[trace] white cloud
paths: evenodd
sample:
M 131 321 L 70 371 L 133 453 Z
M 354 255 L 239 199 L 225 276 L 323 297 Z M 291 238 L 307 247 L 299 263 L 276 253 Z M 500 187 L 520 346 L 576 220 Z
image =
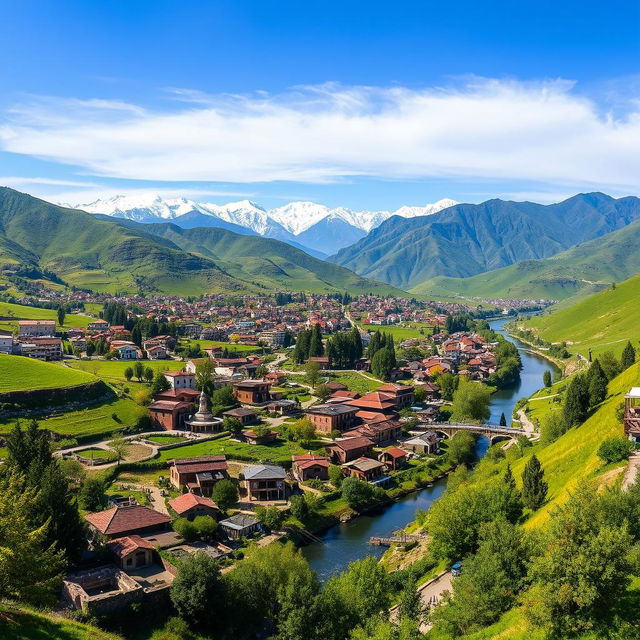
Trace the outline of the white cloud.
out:
M 588 188 L 637 190 L 640 172 L 640 106 L 637 100 L 629 100 L 630 109 L 615 119 L 592 100 L 576 93 L 573 84 L 562 80 L 528 83 L 473 79 L 463 87 L 426 89 L 347 87 L 333 84 L 297 88 L 282 95 L 212 96 L 185 90 L 173 91 L 181 102 L 173 102 L 171 111 L 157 111 L 120 101 L 47 99 L 13 107 L 0 126 L 0 145 L 3 150 L 81 167 L 87 173 L 105 177 L 162 181 L 257 182 L 269 181 L 330 182 L 354 176 L 400 179 L 452 178 L 459 179 L 524 180 L 558 186 L 548 191 Z

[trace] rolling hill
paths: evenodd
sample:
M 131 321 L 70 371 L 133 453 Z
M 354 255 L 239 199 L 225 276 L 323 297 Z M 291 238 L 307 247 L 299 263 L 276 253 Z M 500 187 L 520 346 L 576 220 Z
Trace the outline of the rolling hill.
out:
M 578 245 L 549 258 L 525 261 L 467 278 L 454 278 L 439 276 L 411 288 L 413 294 L 429 296 L 453 296 L 457 295 L 493 298 L 539 298 L 561 300 L 573 297 L 582 297 L 603 289 L 615 282 L 628 279 L 640 271 L 640 221 L 636 221 L 623 228 L 587 242 Z
M 0 188 L 0 268 L 14 269 L 20 267 L 40 272 L 50 272 L 68 284 L 100 292 L 154 292 L 183 295 L 231 292 L 256 292 L 272 288 L 327 292 L 335 291 L 401 293 L 392 287 L 362 278 L 346 269 L 317 259 L 280 241 L 253 236 L 241 235 L 222 229 L 184 229 L 185 237 L 174 231 L 180 228 L 170 224 L 172 233 L 164 233 L 149 226 L 121 220 L 105 219 L 84 212 L 57 206 L 8 188 Z M 210 241 L 216 252 L 197 243 L 199 236 L 210 238 L 220 238 L 230 247 L 223 251 L 222 242 Z M 214 255 L 222 258 L 233 273 L 217 262 Z M 234 247 L 241 253 L 233 255 Z
M 630 339 L 637 349 L 640 336 L 640 325 L 638 321 L 640 314 L 640 274 L 632 278 L 581 300 L 569 306 L 541 316 L 536 316 L 519 323 L 522 329 L 530 329 L 548 342 L 558 342 L 565 341 L 571 345 L 570 351 L 579 352 L 586 356 L 590 348 L 594 355 L 610 350 L 619 354 Z
M 490 200 L 481 204 L 459 204 L 427 217 L 407 219 L 391 218 L 353 245 L 340 251 L 329 259 L 364 276 L 387 282 L 402 288 L 412 288 L 436 276 L 469 277 L 523 261 L 549 257 L 580 243 L 605 235 L 640 218 L 640 198 L 630 197 L 615 199 L 602 193 L 578 194 L 560 203 L 545 206 L 529 202 Z
M 269 238 L 237 234 L 224 229 L 210 227 L 206 228 L 185 229 L 171 223 L 139 223 L 130 221 L 117 221 L 125 227 L 143 230 L 191 253 L 212 260 L 232 276 L 261 287 L 290 290 L 303 290 L 316 292 L 347 291 L 358 293 L 373 291 L 390 295 L 402 295 L 403 292 L 389 285 L 374 282 L 362 277 L 343 267 L 318 259 L 284 242 Z

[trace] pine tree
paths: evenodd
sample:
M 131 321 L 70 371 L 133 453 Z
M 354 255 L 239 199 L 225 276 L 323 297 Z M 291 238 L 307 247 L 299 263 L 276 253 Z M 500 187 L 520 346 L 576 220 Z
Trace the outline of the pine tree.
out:
M 363 346 L 361 337 L 358 328 L 354 326 L 351 332 L 351 338 L 353 345 L 353 355 L 355 360 L 362 358 L 363 354 Z
M 142 347 L 142 335 L 141 328 L 138 322 L 133 328 L 131 332 L 131 339 L 138 347 Z
M 376 331 L 371 338 L 368 347 L 367 354 L 368 358 L 372 359 L 375 354 L 381 347 L 381 335 L 379 331 Z
M 512 471 L 510 464 L 508 463 L 505 473 L 503 477 L 503 482 L 510 488 L 516 490 L 516 485 L 515 478 Z
M 505 412 L 503 412 L 500 417 L 499 424 L 501 426 L 506 427 L 507 425 L 506 417 L 504 413 Z
M 57 310 L 57 317 L 59 326 L 63 327 L 66 314 L 66 310 L 65 310 L 64 306 L 59 306 Z
M 552 378 L 551 373 L 549 370 L 545 370 L 543 374 L 543 383 L 546 388 L 548 388 L 552 386 Z
M 324 355 L 324 349 L 322 341 L 322 336 L 320 326 L 317 322 L 313 327 L 311 331 L 311 335 L 310 340 L 308 357 L 320 357 Z
M 625 347 L 622 353 L 621 360 L 621 365 L 623 370 L 627 369 L 635 363 L 636 354 L 635 350 L 630 341 L 629 341 Z
M 588 384 L 583 374 L 578 374 L 573 379 L 567 389 L 563 409 L 563 415 L 568 429 L 585 421 L 588 415 L 590 397 Z
M 380 349 L 376 352 L 371 361 L 371 373 L 380 379 L 385 380 L 389 378 L 392 368 L 393 370 L 394 364 L 395 356 L 392 350 L 387 347 Z
M 608 380 L 597 358 L 592 364 L 587 374 L 589 395 L 589 403 L 591 407 L 593 407 L 603 402 L 607 395 L 607 388 Z
M 544 504 L 546 498 L 548 486 L 544 479 L 544 472 L 537 458 L 534 453 L 527 463 L 522 474 L 522 481 L 523 485 L 522 494 L 524 505 L 533 510 L 536 510 Z
M 307 330 L 301 330 L 297 336 L 293 356 L 296 363 L 301 364 L 305 362 L 309 356 L 309 350 L 311 334 L 311 331 Z

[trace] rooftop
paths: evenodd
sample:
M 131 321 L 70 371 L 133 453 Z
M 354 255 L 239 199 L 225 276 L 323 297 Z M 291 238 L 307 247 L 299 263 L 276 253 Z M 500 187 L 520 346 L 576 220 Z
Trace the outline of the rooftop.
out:
M 243 473 L 246 480 L 263 479 L 280 479 L 284 480 L 286 476 L 285 470 L 281 467 L 273 465 L 253 465 L 245 468 Z
M 218 523 L 223 527 L 224 527 L 236 530 L 241 530 L 248 527 L 254 526 L 260 523 L 258 519 L 248 514 L 238 513 Z
M 355 413 L 356 409 L 350 406 L 346 406 L 343 404 L 338 404 L 328 405 L 320 405 L 313 407 L 308 408 L 306 411 L 309 413 L 320 415 L 328 415 L 335 416 L 350 413 Z
M 165 514 L 150 508 L 137 505 L 132 506 L 126 506 L 114 507 L 100 512 L 87 514 L 85 518 L 90 524 L 102 533 L 108 535 L 112 535 L 147 527 L 164 525 L 170 522 L 171 518 Z

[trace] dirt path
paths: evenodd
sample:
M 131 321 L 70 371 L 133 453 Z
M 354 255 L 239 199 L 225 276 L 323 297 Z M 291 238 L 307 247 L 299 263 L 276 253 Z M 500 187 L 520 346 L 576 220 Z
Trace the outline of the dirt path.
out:
M 537 434 L 536 429 L 535 431 L 535 426 L 528 417 L 523 409 L 519 409 L 517 413 L 519 420 L 523 430 L 528 433 L 533 434 Z
M 640 451 L 634 451 L 630 454 L 627 468 L 625 474 L 622 485 L 622 490 L 627 490 L 636 480 L 638 476 L 638 472 L 640 468 Z

